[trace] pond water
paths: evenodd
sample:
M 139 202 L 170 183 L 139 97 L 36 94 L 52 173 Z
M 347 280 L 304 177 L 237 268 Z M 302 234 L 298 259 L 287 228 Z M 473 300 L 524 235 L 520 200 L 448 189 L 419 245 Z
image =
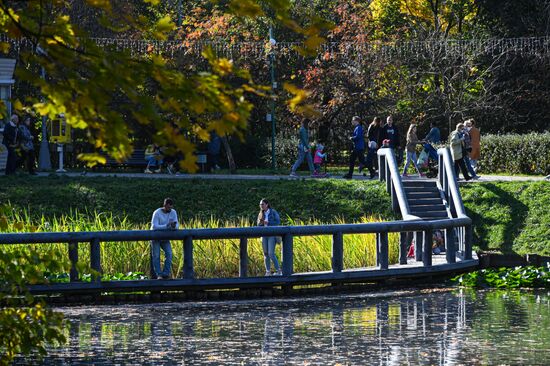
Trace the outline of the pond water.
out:
M 19 359 L 16 363 L 77 364 L 193 365 L 212 364 L 278 365 L 289 364 L 395 365 L 530 364 L 550 364 L 550 291 L 475 291 L 438 289 L 433 291 L 404 291 L 310 298 L 198 303 L 181 303 L 57 308 L 64 313 L 69 323 L 67 331 L 68 342 L 64 347 L 50 349 L 46 359 Z

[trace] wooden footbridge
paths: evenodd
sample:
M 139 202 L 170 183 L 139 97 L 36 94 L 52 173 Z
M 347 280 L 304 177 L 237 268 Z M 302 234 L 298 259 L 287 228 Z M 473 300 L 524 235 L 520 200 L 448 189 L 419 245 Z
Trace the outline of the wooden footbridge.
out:
M 478 261 L 472 252 L 472 221 L 466 215 L 458 187 L 453 164 L 448 149 L 439 149 L 439 172 L 437 180 L 402 180 L 393 153 L 390 149 L 379 149 L 380 180 L 386 183 L 387 191 L 391 196 L 393 209 L 401 215 L 402 220 L 389 222 L 358 224 L 203 229 L 195 229 L 171 231 L 125 231 L 0 234 L 0 244 L 28 244 L 67 243 L 67 254 L 72 265 L 69 283 L 53 283 L 30 286 L 31 293 L 50 294 L 135 292 L 182 291 L 214 289 L 232 289 L 278 287 L 290 289 L 294 286 L 316 284 L 365 283 L 419 277 L 426 277 L 470 270 L 478 266 Z M 102 266 L 101 247 L 103 242 L 144 241 L 163 240 L 181 241 L 183 245 L 183 278 L 156 280 L 101 281 Z M 195 278 L 194 248 L 199 240 L 226 239 L 239 239 L 239 276 L 232 278 Z M 295 273 L 293 243 L 296 236 L 330 235 L 332 239 L 331 271 Z M 264 236 L 282 236 L 282 276 L 250 277 L 248 271 L 248 239 Z M 376 251 L 377 267 L 344 269 L 344 236 L 349 234 L 376 234 Z M 80 281 L 77 269 L 78 249 L 85 244 L 90 249 L 90 266 L 98 275 L 89 283 Z M 389 233 L 399 233 L 400 243 L 398 264 L 389 264 L 388 237 Z M 446 251 L 444 255 L 432 255 L 432 235 L 436 229 L 444 232 Z M 415 246 L 415 258 L 407 258 L 408 247 L 413 242 Z

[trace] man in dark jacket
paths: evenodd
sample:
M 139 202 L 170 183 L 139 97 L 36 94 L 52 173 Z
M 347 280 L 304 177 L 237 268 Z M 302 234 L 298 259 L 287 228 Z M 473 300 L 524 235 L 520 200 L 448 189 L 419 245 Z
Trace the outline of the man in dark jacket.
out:
M 17 115 L 13 114 L 11 117 L 10 122 L 5 126 L 3 134 L 3 138 L 2 143 L 6 146 L 8 154 L 7 159 L 5 171 L 6 175 L 14 174 L 16 172 L 17 160 L 16 149 L 18 141 L 18 125 L 19 119 Z
M 363 129 L 360 118 L 361 117 L 355 116 L 352 119 L 352 123 L 354 127 L 353 133 L 350 139 L 353 143 L 353 149 L 350 157 L 349 170 L 347 174 L 342 177 L 348 179 L 352 179 L 353 172 L 356 159 L 359 159 L 360 166 L 365 166 L 366 164 L 364 158 L 365 147 L 365 143 L 363 133 Z M 370 166 L 369 169 L 373 169 Z
M 383 139 L 389 140 L 389 147 L 395 151 L 397 155 L 398 164 L 402 161 L 403 156 L 403 152 L 400 148 L 400 137 L 399 130 L 396 125 L 393 124 L 393 118 L 390 114 L 387 118 L 386 123 L 383 128 L 383 133 L 382 131 Z

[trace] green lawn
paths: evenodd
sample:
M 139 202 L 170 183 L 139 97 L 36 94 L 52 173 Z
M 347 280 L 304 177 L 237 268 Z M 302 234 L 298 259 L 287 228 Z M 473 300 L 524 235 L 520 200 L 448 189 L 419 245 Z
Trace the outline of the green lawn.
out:
M 59 177 L 33 178 L 22 177 L 3 177 L 0 181 L 0 202 L 9 202 L 12 209 L 21 211 L 27 209 L 31 217 L 37 219 L 43 217 L 48 220 L 77 210 L 95 220 L 95 212 L 103 212 L 116 218 L 126 218 L 129 225 L 143 227 L 150 219 L 152 211 L 160 205 L 163 198 L 169 196 L 175 199 L 177 211 L 184 220 L 194 219 L 238 222 L 244 219 L 252 224 L 257 214 L 259 200 L 264 197 L 270 199 L 276 209 L 281 213 L 284 223 L 288 224 L 296 220 L 305 221 L 335 222 L 340 219 L 349 222 L 358 222 L 363 215 L 371 215 L 387 220 L 396 218 L 390 209 L 390 199 L 381 183 L 373 181 L 316 180 L 249 181 L 136 179 L 122 178 L 79 178 Z M 463 185 L 461 189 L 468 213 L 474 221 L 475 245 L 477 249 L 509 253 L 550 255 L 550 182 L 510 182 L 476 183 Z

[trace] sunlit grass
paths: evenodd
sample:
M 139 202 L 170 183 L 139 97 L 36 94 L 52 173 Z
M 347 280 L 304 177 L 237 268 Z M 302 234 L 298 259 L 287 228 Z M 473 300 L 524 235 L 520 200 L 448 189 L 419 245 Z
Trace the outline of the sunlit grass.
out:
M 7 222 L 2 223 L 1 232 L 81 232 L 128 230 L 149 230 L 149 223 L 144 223 L 140 225 L 132 224 L 125 217 L 121 219 L 111 214 L 72 211 L 65 215 L 47 218 L 43 216 L 37 220 L 33 220 L 27 210 L 9 210 L 6 214 Z M 239 239 L 219 239 L 214 240 L 194 240 L 194 259 L 195 273 L 198 278 L 225 277 L 237 277 L 239 270 Z M 150 273 L 150 246 L 149 242 L 101 242 L 102 270 L 108 274 L 135 272 Z M 294 272 L 329 271 L 331 268 L 332 236 L 328 235 L 294 237 Z M 376 266 L 375 234 L 344 234 L 344 269 Z M 180 227 L 189 229 L 208 228 L 248 227 L 253 224 L 244 218 L 233 221 L 223 221 L 213 218 L 205 220 L 197 218 L 185 221 Z M 263 256 L 260 237 L 248 239 L 249 276 L 264 274 Z M 182 276 L 183 260 L 183 243 L 179 241 L 172 241 L 173 253 L 173 278 Z M 54 248 L 66 254 L 58 258 L 68 270 L 69 266 L 67 243 L 58 244 L 38 244 L 33 246 L 41 249 Z M 398 234 L 389 234 L 389 255 L 390 263 L 396 263 L 398 258 Z M 79 243 L 79 261 L 84 269 L 89 266 L 89 243 Z M 306 222 L 297 221 L 287 218 L 290 225 L 307 225 L 340 224 L 345 223 L 343 219 L 336 219 L 332 222 L 328 223 L 313 219 Z M 377 218 L 364 216 L 359 219 L 358 223 L 380 222 Z M 281 261 L 281 245 L 277 245 L 277 255 Z M 23 247 L 23 245 L 15 245 L 11 248 Z

